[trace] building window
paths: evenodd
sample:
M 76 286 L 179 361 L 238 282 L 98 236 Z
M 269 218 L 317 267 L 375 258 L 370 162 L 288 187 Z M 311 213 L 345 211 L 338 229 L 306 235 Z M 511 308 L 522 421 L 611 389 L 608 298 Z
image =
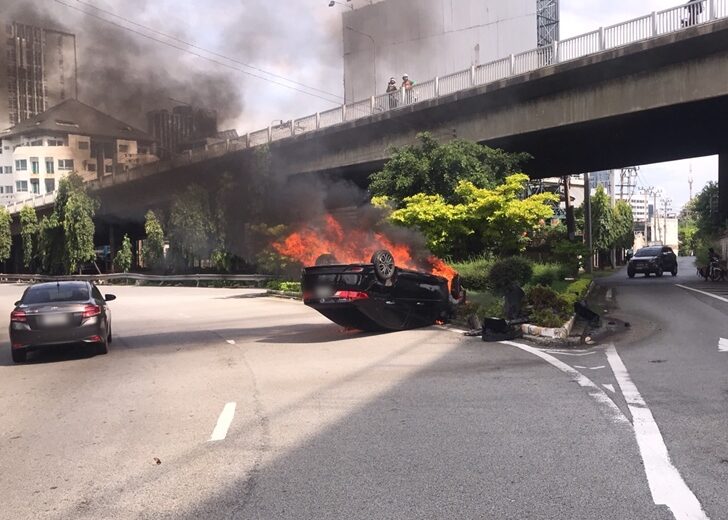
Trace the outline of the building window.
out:
M 120 144 L 119 147 L 119 152 L 122 153 L 128 153 L 129 151 L 129 145 L 127 144 Z
M 9 186 L 5 186 L 5 193 L 8 194 L 12 194 L 13 192 L 13 186 L 11 185 L 7 185 Z
M 31 188 L 31 192 L 34 194 L 40 194 L 40 190 L 39 179 L 31 179 L 30 184 Z
M 27 192 L 28 190 L 28 182 L 26 181 L 16 181 L 16 190 L 18 193 L 23 192 Z
M 43 141 L 41 138 L 40 140 L 36 140 L 30 141 L 29 145 L 32 146 L 43 146 Z
M 16 171 L 27 171 L 27 160 L 23 159 L 24 160 L 16 160 L 15 163 L 15 167 Z
M 86 170 L 90 172 L 96 172 L 97 168 L 96 167 L 96 163 L 90 162 L 89 161 L 86 165 Z
M 89 148 L 89 142 L 87 141 L 79 141 L 78 144 L 78 149 L 81 150 L 88 150 Z
M 12 166 L 5 166 L 4 169 L 4 173 L 7 174 L 12 174 Z
M 55 139 L 49 139 L 48 142 L 48 146 L 64 146 L 64 142 L 63 140 Z
M 46 173 L 49 174 L 54 174 L 55 172 L 55 168 L 54 159 L 51 157 L 46 157 L 45 159 L 45 163 Z
M 73 159 L 59 159 L 58 162 L 58 170 L 61 171 L 72 171 L 74 168 L 74 163 Z
M 40 173 L 39 160 L 37 157 L 32 157 L 30 158 L 31 168 L 31 172 L 34 174 L 38 174 Z
M 55 180 L 53 179 L 46 179 L 45 182 L 45 189 L 46 193 L 50 193 L 54 191 L 55 191 Z
M 112 174 L 113 172 L 113 165 L 111 164 L 106 164 L 105 167 L 105 173 L 108 174 Z

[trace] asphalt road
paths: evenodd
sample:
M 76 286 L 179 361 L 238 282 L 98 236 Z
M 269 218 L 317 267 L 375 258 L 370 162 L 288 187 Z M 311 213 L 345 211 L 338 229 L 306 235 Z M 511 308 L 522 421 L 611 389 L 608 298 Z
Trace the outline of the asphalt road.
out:
M 267 519 L 491 518 L 496 519 L 671 519 L 675 515 L 653 501 L 628 407 L 610 370 L 603 361 L 608 345 L 582 352 L 543 353 L 566 364 L 559 367 L 515 345 L 487 344 L 439 327 L 377 336 L 344 332 L 298 302 L 266 298 L 242 298 L 247 291 L 181 288 L 113 287 L 118 299 L 111 303 L 115 338 L 107 356 L 91 356 L 81 348 L 32 356 L 26 365 L 12 365 L 4 330 L 0 364 L 0 519 L 220 518 Z M 703 296 L 674 287 L 672 278 L 627 281 L 625 276 L 609 281 L 624 312 L 641 316 L 652 337 L 622 337 L 616 348 L 656 418 L 677 468 L 713 520 L 728 517 L 725 489 L 728 473 L 726 446 L 726 354 L 718 355 L 716 336 L 726 313 Z M 9 312 L 23 287 L 0 285 L 0 308 Z M 624 415 L 622 421 L 601 397 L 609 395 Z M 578 374 L 583 373 L 596 386 L 589 388 Z M 699 316 L 713 324 L 696 327 Z

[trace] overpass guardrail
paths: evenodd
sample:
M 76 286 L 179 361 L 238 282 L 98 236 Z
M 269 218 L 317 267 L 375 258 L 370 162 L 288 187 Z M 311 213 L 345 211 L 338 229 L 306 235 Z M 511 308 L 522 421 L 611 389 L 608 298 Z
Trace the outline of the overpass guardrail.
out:
M 672 33 L 728 17 L 728 0 L 702 0 L 659 11 L 560 41 L 554 41 L 551 45 L 537 48 L 447 75 L 417 83 L 408 91 L 400 89 L 396 93 L 382 94 L 358 101 L 251 132 L 239 138 L 246 148 L 253 147 L 370 116 L 377 113 L 398 109 L 435 98 L 474 88 L 556 64 L 578 59 L 590 55 Z
M 281 122 L 246 134 L 236 139 L 231 139 L 179 154 L 169 160 L 139 166 L 124 172 L 128 180 L 136 170 L 146 173 L 154 173 L 204 160 L 231 152 L 263 145 L 363 118 L 386 111 L 393 111 L 425 101 L 483 86 L 553 65 L 574 60 L 602 52 L 715 21 L 728 18 L 728 0 L 702 0 L 659 11 L 563 40 L 541 47 L 415 84 L 412 90 L 379 95 L 299 118 Z M 54 193 L 15 202 L 6 206 L 12 215 L 26 205 L 37 207 L 48 205 L 56 199 Z

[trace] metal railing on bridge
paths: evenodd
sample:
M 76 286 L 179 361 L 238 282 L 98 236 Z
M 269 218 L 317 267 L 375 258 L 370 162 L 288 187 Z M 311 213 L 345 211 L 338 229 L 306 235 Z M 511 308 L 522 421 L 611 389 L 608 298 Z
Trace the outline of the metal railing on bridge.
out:
M 653 38 L 728 17 L 728 0 L 702 0 L 656 12 L 560 41 L 556 41 L 551 45 L 527 51 L 454 73 L 415 84 L 412 89 L 382 94 L 290 121 L 283 127 L 271 127 L 249 133 L 241 139 L 250 147 L 364 118 L 381 112 L 397 110 L 421 102 L 467 90 L 560 63 L 571 61 L 593 54 Z
M 399 90 L 395 93 L 383 94 L 303 117 L 271 125 L 267 128 L 251 132 L 241 137 L 175 156 L 168 162 L 172 167 L 204 160 L 212 153 L 220 154 L 267 144 L 283 139 L 364 118 L 387 111 L 394 111 L 422 102 L 496 82 L 560 63 L 566 62 L 608 50 L 683 30 L 720 19 L 728 18 L 728 0 L 702 0 L 656 12 L 560 41 L 554 41 L 552 45 L 539 48 L 513 55 L 461 71 L 415 84 L 411 90 Z M 53 193 L 13 203 L 7 206 L 11 214 L 17 212 L 25 205 L 40 206 L 52 203 L 55 198 Z M 138 167 L 162 169 L 162 163 Z

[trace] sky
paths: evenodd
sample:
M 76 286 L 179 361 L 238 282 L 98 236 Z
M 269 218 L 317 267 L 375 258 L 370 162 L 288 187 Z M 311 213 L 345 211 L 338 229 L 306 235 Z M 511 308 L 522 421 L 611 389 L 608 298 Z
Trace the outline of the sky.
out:
M 169 97 L 203 105 L 217 102 L 221 108 L 221 129 L 235 128 L 243 132 L 265 127 L 271 122 L 304 116 L 338 106 L 342 101 L 343 79 L 341 14 L 347 8 L 337 5 L 330 9 L 326 0 L 154 0 L 0 0 L 0 17 L 14 6 L 24 13 L 33 8 L 47 18 L 78 34 L 80 63 L 85 63 L 92 79 L 81 86 L 81 99 L 115 115 L 124 107 L 133 107 L 124 117 L 142 116 L 128 122 L 145 127 L 143 112 L 162 104 L 174 105 Z M 672 0 L 561 0 L 561 39 L 684 3 Z M 642 166 L 639 179 L 645 184 L 660 187 L 673 201 L 673 209 L 678 210 L 688 199 L 687 173 L 691 167 L 695 194 L 710 180 L 717 180 L 717 157 Z M 180 39 L 173 45 L 184 47 L 181 40 L 215 52 L 217 56 L 191 49 L 227 66 L 205 60 L 82 14 L 79 9 L 105 16 L 93 7 L 101 8 Z M 123 72 L 94 75 L 89 72 L 98 69 Z M 285 88 L 253 76 L 263 76 L 289 87 Z M 280 77 L 288 78 L 316 89 L 304 88 Z M 370 0 L 353 0 L 357 7 Z M 171 93 L 161 87 L 172 84 Z M 304 90 L 313 95 L 305 95 L 295 89 Z M 275 78 L 263 71 L 272 72 L 279 76 Z M 155 106 L 145 106 L 143 98 Z M 107 99 L 120 99 L 116 105 Z M 150 34 L 139 26 L 138 31 Z

